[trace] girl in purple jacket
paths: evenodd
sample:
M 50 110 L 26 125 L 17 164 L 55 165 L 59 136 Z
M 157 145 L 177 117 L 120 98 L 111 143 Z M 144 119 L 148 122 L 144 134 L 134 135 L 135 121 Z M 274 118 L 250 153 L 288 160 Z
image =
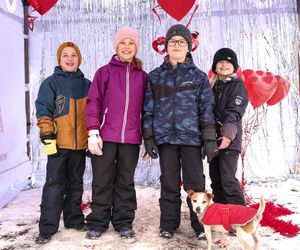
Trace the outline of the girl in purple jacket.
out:
M 131 28 L 125 27 L 116 34 L 114 42 L 115 53 L 108 64 L 98 69 L 95 75 L 90 89 L 88 93 L 87 106 L 87 127 L 89 136 L 88 143 L 88 149 L 92 155 L 91 159 L 93 172 L 91 213 L 86 217 L 88 229 L 86 234 L 86 238 L 91 239 L 97 239 L 108 228 L 110 221 L 115 230 L 120 233 L 121 238 L 130 238 L 135 236 L 132 226 L 137 206 L 135 189 L 134 184 L 134 173 L 138 161 L 139 151 L 139 146 L 142 142 L 141 131 L 141 115 L 142 111 L 144 94 L 147 83 L 147 75 L 142 69 L 142 62 L 135 57 L 139 47 L 139 38 L 137 32 Z

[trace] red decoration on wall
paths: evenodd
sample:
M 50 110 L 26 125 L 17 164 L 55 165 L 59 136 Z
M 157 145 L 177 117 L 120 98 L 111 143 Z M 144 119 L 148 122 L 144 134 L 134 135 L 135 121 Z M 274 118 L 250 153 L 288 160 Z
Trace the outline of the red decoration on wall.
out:
M 199 35 L 199 32 L 192 32 L 192 41 L 194 46 L 192 47 L 192 51 L 196 50 L 197 49 L 199 45 L 199 41 L 197 39 Z
M 34 11 L 36 11 L 41 15 L 45 14 L 48 11 L 55 5 L 58 0 L 28 0 L 28 2 L 34 9 Z M 37 18 L 36 16 L 28 15 L 27 16 L 27 21 L 28 27 L 32 32 L 34 28 L 34 22 Z
M 28 0 L 29 4 L 41 15 L 45 14 L 48 11 L 55 5 L 58 0 Z
M 158 3 L 163 10 L 172 17 L 178 21 L 180 21 L 190 10 L 193 6 L 196 0 L 157 0 Z
M 165 40 L 165 37 L 161 36 L 162 37 L 159 37 L 155 40 L 152 42 L 152 48 L 161 55 L 163 55 L 165 52 L 164 44 Z

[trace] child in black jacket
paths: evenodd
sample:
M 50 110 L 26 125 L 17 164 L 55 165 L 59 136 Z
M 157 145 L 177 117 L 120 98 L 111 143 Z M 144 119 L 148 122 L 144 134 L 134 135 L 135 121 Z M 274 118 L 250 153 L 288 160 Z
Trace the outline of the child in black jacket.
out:
M 211 187 L 215 196 L 214 201 L 219 203 L 228 204 L 234 204 L 245 205 L 245 200 L 238 179 L 235 177 L 237 169 L 239 155 L 241 151 L 242 135 L 242 118 L 245 112 L 248 102 L 248 94 L 242 79 L 237 77 L 235 72 L 238 70 L 238 62 L 236 54 L 234 51 L 228 48 L 222 48 L 215 53 L 213 60 L 212 70 L 214 74 L 211 80 L 211 83 L 215 100 L 215 105 L 214 112 L 220 152 L 218 156 L 212 160 L 209 166 L 209 172 L 212 183 Z

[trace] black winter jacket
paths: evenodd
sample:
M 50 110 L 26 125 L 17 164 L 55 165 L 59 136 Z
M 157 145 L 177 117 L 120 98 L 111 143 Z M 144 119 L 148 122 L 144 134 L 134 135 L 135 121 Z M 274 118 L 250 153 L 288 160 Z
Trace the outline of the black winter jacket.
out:
M 234 150 L 241 151 L 242 135 L 242 118 L 245 112 L 246 108 L 248 104 L 248 93 L 242 79 L 234 77 L 230 77 L 229 80 L 224 81 L 218 80 L 213 87 L 213 91 L 215 99 L 215 104 L 214 113 L 215 115 L 218 138 L 221 136 L 225 136 L 231 139 L 232 141 L 227 149 L 230 150 Z

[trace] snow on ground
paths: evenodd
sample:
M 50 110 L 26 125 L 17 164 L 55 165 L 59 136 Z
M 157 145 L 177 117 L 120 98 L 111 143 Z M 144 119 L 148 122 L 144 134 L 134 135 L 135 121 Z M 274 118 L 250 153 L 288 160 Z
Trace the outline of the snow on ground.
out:
M 158 236 L 159 220 L 160 213 L 158 204 L 159 194 L 159 189 L 148 187 L 137 187 L 138 207 L 134 224 L 136 235 L 135 239 L 121 239 L 111 226 L 98 240 L 88 240 L 84 238 L 85 233 L 79 232 L 72 229 L 65 229 L 62 222 L 58 232 L 49 243 L 43 246 L 39 246 L 34 243 L 34 239 L 38 232 L 39 207 L 42 190 L 41 188 L 24 191 L 13 201 L 0 210 L 0 249 L 5 250 L 30 249 L 52 249 L 63 250 L 70 249 L 74 250 L 89 249 L 124 249 L 128 250 L 153 249 L 206 249 L 206 242 L 197 240 L 190 226 L 188 209 L 185 200 L 186 193 L 182 192 L 183 202 L 182 207 L 181 224 L 175 235 L 171 240 L 163 239 Z M 282 218 L 284 220 L 290 220 L 295 224 L 300 225 L 300 180 L 294 178 L 283 181 L 275 181 L 263 183 L 249 183 L 246 188 L 247 194 L 252 196 L 253 202 L 257 202 L 262 193 L 267 201 L 272 201 L 277 204 L 281 204 L 296 213 Z M 289 238 L 284 237 L 277 233 L 273 233 L 272 229 L 267 227 L 260 227 L 259 232 L 261 243 L 261 249 L 270 250 L 272 249 L 293 250 L 299 249 L 300 241 L 300 236 Z M 235 236 L 227 236 L 229 245 L 227 249 L 237 250 L 241 248 Z M 214 240 L 215 244 L 213 249 L 219 249 L 218 240 L 218 236 L 214 235 Z M 84 199 L 90 196 L 90 189 L 84 193 Z M 88 210 L 84 212 L 87 214 Z

